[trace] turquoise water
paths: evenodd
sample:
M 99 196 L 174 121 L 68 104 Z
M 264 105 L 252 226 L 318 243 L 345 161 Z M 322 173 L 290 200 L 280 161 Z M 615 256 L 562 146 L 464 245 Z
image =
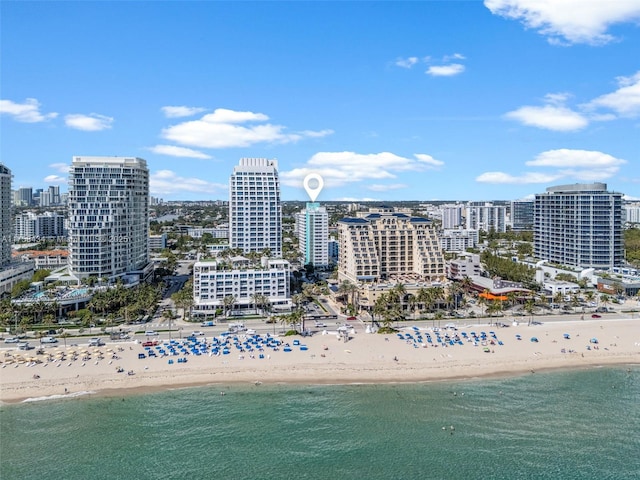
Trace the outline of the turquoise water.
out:
M 538 373 L 514 378 L 422 384 L 333 386 L 218 386 L 193 388 L 122 397 L 80 398 L 0 406 L 0 477 L 4 479 L 168 479 L 172 478 L 205 479 L 219 478 L 248 479 L 633 479 L 640 478 L 640 367 L 608 368 L 569 372 Z

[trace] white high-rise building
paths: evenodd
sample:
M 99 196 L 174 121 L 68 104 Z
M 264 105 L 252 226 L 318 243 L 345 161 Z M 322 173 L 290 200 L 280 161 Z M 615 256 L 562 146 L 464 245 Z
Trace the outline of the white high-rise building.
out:
M 442 229 L 455 229 L 463 224 L 462 217 L 462 212 L 463 208 L 462 205 L 445 205 L 441 207 L 442 221 Z
M 12 228 L 11 219 L 12 195 L 11 185 L 12 177 L 10 169 L 4 165 L 0 163 L 0 267 L 8 264 L 11 260 Z
M 145 159 L 130 157 L 74 157 L 69 176 L 69 262 L 71 273 L 80 279 L 91 276 L 112 278 L 130 273 L 142 277 L 150 272 L 148 239 L 149 221 L 149 173 Z
M 65 219 L 64 215 L 54 212 L 45 212 L 41 214 L 37 214 L 33 212 L 25 212 L 14 215 L 14 236 L 16 240 L 22 240 L 36 242 L 46 238 L 61 238 L 65 236 Z
M 498 232 L 506 232 L 506 206 L 496 205 L 490 202 L 468 202 L 466 214 L 466 229 L 481 230 L 487 232 L 493 231 Z
M 280 187 L 277 166 L 277 160 L 261 158 L 242 158 L 230 177 L 229 210 L 230 248 L 241 248 L 244 253 L 255 252 L 261 252 L 268 249 L 272 258 L 278 258 L 282 256 L 282 214 L 280 198 Z
M 546 193 L 536 194 L 534 206 L 534 254 L 536 258 L 567 266 L 586 268 L 607 269 L 624 264 L 623 222 L 622 217 L 622 194 L 607 191 L 607 185 L 603 183 L 554 186 L 546 189 Z
M 328 214 L 325 207 L 321 207 L 319 203 L 311 202 L 307 202 L 305 209 L 295 215 L 296 223 L 296 232 L 299 242 L 299 249 L 303 256 L 305 265 L 311 263 L 315 267 L 325 267 L 329 265 L 328 244 L 329 237 L 328 224 Z

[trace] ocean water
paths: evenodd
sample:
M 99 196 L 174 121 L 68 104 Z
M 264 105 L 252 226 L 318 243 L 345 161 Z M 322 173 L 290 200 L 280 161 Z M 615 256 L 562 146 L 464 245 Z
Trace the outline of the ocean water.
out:
M 259 385 L 199 387 L 120 397 L 68 398 L 0 406 L 0 479 L 28 479 L 440 479 L 640 479 L 640 366 L 529 374 L 521 377 L 415 384 L 324 386 Z

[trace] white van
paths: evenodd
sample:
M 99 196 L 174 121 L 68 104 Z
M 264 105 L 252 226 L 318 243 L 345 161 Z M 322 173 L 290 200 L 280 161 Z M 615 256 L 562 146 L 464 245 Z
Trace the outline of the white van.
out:
M 243 323 L 230 323 L 228 327 L 228 331 L 231 333 L 236 333 L 243 332 L 247 329 Z
M 58 341 L 55 337 L 49 336 L 45 337 L 44 336 L 41 340 L 41 343 L 45 343 L 50 344 L 57 343 Z

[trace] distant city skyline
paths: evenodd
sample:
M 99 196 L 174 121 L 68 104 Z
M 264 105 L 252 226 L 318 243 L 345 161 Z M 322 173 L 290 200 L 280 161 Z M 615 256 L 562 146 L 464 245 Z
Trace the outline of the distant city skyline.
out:
M 13 171 L 13 188 L 59 185 L 65 193 L 72 156 L 134 156 L 146 159 L 150 172 L 150 195 L 168 200 L 212 200 L 228 198 L 228 174 L 242 157 L 277 159 L 283 200 L 308 200 L 302 185 L 304 176 L 315 171 L 324 177 L 324 188 L 317 201 L 477 201 L 530 199 L 552 185 L 603 182 L 629 199 L 640 199 L 640 144 L 640 62 L 636 59 L 640 36 L 640 2 L 530 2 L 523 0 L 489 0 L 466 2 L 3 2 L 0 23 L 2 34 L 0 118 L 0 160 Z M 117 33 L 105 25 L 117 25 Z

